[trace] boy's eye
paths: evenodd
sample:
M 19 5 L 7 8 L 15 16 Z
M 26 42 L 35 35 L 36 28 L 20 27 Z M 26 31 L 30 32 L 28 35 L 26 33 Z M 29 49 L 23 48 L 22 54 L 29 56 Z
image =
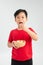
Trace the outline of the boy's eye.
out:
M 22 18 L 24 18 L 23 16 Z
M 20 18 L 18 17 L 17 17 L 18 19 Z

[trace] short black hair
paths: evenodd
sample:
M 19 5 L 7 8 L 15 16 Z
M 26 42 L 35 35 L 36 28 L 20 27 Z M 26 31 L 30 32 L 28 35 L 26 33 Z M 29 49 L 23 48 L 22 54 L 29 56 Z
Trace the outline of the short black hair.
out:
M 14 14 L 15 19 L 16 17 L 20 12 L 24 12 L 26 16 L 27 19 L 27 15 L 28 15 L 26 10 L 22 9 L 18 9 Z

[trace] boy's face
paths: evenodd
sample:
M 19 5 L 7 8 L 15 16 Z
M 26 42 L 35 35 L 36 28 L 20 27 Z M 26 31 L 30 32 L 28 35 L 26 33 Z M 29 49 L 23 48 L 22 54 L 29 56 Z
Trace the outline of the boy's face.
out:
M 21 12 L 16 16 L 15 21 L 16 21 L 18 25 L 23 24 L 24 25 L 27 20 L 27 18 L 24 12 Z

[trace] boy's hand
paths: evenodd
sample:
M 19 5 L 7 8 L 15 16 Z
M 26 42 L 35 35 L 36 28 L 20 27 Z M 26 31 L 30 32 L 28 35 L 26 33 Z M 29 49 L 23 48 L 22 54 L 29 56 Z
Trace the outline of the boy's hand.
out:
M 19 40 L 11 42 L 13 43 L 13 47 L 17 49 L 21 47 L 25 46 L 26 41 L 25 43 L 24 39 L 22 42 L 22 40 Z
M 16 41 L 12 41 L 12 47 L 13 47 L 17 49 L 19 47 L 16 45 Z

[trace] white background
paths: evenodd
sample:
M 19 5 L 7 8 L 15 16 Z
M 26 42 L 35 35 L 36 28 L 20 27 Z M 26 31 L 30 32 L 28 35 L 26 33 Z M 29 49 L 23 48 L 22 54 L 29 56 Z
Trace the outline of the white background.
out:
M 0 65 L 10 65 L 11 63 L 11 48 L 8 48 L 7 46 L 7 42 L 10 30 L 16 28 L 17 26 L 14 20 L 14 15 L 13 17 L 14 12 L 18 9 L 26 9 L 28 13 L 29 18 L 28 16 L 28 22 L 26 23 L 28 27 L 32 27 L 37 33 L 39 38 L 38 41 L 33 41 L 33 64 L 36 65 L 43 65 L 43 39 L 42 41 L 43 37 L 43 33 L 42 35 L 43 31 L 43 0 L 0 0 Z

